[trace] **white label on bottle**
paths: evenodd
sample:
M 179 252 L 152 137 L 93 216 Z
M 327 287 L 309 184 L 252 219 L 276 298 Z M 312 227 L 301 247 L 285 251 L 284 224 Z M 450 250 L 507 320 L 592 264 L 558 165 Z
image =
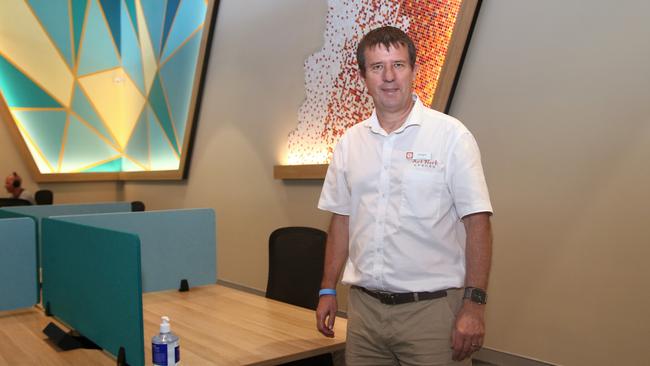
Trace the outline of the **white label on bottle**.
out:
M 173 343 L 169 343 L 167 346 L 167 365 L 176 365 L 175 353 L 175 349 L 178 343 L 174 342 Z

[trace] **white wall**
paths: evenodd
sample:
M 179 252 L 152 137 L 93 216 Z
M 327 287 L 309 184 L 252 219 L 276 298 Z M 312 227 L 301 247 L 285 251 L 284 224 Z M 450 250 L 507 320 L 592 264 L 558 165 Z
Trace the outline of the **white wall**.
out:
M 500 0 L 484 2 L 454 101 L 451 113 L 462 119 L 478 139 L 496 213 L 494 218 L 495 236 L 494 267 L 491 279 L 487 346 L 565 365 L 641 365 L 648 361 L 641 351 L 650 337 L 650 294 L 650 272 L 646 263 L 650 253 L 650 171 L 650 13 L 650 3 L 643 1 L 538 1 Z

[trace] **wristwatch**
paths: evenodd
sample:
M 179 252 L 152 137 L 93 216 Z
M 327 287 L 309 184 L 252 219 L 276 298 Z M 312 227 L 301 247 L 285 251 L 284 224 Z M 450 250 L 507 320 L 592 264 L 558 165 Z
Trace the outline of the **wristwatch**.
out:
M 468 299 L 473 302 L 479 304 L 486 304 L 487 302 L 487 296 L 486 292 L 482 289 L 473 287 L 466 287 L 464 293 L 463 299 Z

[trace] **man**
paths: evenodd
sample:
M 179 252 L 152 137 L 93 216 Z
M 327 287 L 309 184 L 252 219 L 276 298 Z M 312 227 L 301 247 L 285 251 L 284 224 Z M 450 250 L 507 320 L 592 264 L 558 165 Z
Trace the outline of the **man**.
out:
M 5 178 L 5 190 L 9 193 L 11 198 L 23 199 L 28 201 L 32 204 L 34 204 L 34 199 L 33 195 L 22 187 L 22 178 L 15 172 L 14 172 Z
M 477 145 L 471 133 L 456 119 L 425 107 L 411 90 L 417 71 L 415 46 L 405 33 L 395 27 L 382 27 L 369 32 L 361 41 L 356 52 L 360 73 L 376 108 L 370 118 L 350 128 L 339 141 L 329 167 L 319 202 L 319 208 L 333 213 L 330 226 L 317 315 L 317 329 L 331 338 L 337 306 L 335 289 L 343 264 L 346 268 L 341 282 L 352 285 L 349 298 L 346 361 L 347 365 L 471 365 L 470 355 L 483 345 L 485 304 L 492 245 L 490 218 L 492 211 Z

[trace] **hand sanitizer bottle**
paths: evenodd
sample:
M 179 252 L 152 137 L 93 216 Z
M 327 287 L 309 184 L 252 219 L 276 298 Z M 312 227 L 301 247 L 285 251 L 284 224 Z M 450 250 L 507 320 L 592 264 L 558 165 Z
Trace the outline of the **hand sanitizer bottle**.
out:
M 179 341 L 179 337 L 170 332 L 169 318 L 166 316 L 162 316 L 162 322 L 160 325 L 160 333 L 152 338 L 152 350 L 153 366 L 173 366 L 180 365 Z

